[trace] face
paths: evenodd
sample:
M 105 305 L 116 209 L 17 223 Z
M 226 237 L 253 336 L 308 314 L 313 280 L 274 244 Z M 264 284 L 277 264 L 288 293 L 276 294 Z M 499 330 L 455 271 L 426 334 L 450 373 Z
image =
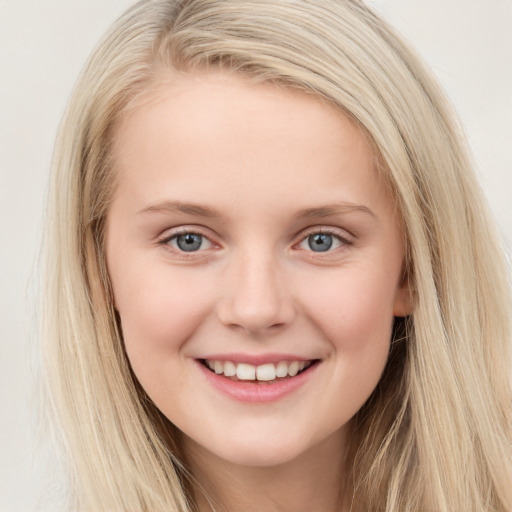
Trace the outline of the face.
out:
M 357 126 L 337 110 L 304 93 L 267 84 L 253 85 L 241 76 L 213 73 L 183 77 L 153 93 L 152 99 L 122 119 L 113 141 L 118 183 L 107 218 L 106 258 L 127 353 L 138 380 L 159 409 L 185 434 L 185 438 L 207 453 L 234 463 L 263 466 L 289 462 L 327 439 L 341 437 L 350 421 L 375 388 L 387 360 L 394 317 L 409 314 L 409 298 L 402 282 L 403 253 L 402 238 L 393 200 L 377 176 L 372 152 Z

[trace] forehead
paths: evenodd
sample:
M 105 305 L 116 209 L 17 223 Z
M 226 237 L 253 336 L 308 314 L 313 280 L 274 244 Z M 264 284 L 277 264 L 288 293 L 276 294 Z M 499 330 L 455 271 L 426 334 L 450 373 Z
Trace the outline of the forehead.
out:
M 375 154 L 360 128 L 340 110 L 313 95 L 287 87 L 266 83 L 253 84 L 247 77 L 221 72 L 183 74 L 164 81 L 149 92 L 141 103 L 122 117 L 114 133 L 113 155 L 118 175 L 117 193 L 129 192 L 143 202 L 170 193 L 187 196 L 192 186 L 196 199 L 232 200 L 237 198 L 249 205 L 253 200 L 279 200 L 284 191 L 292 192 L 305 203 L 317 203 L 320 198 L 332 203 L 340 200 L 381 202 L 389 198 L 376 171 Z M 344 188 L 348 197 L 341 197 Z

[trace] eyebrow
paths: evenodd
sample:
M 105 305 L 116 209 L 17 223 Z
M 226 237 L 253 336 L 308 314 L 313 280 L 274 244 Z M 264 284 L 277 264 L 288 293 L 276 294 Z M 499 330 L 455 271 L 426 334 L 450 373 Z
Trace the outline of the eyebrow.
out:
M 151 212 L 164 213 L 181 213 L 199 217 L 214 218 L 222 217 L 218 210 L 200 205 L 191 203 L 186 203 L 179 201 L 163 201 L 161 202 L 142 209 L 137 213 L 140 214 Z
M 355 212 L 359 212 L 367 214 L 376 219 L 378 218 L 373 211 L 366 206 L 344 201 L 343 203 L 338 203 L 326 205 L 319 207 L 308 208 L 299 211 L 293 216 L 295 220 L 304 220 L 312 218 L 321 218 L 341 214 Z
M 216 209 L 192 203 L 187 203 L 179 201 L 163 201 L 153 205 L 149 206 L 139 211 L 138 214 L 142 214 L 151 212 L 172 214 L 173 213 L 181 213 L 199 217 L 212 218 L 218 218 L 222 217 L 221 213 Z M 369 208 L 365 206 L 349 202 L 338 203 L 303 209 L 300 210 L 293 215 L 293 219 L 297 221 L 315 218 L 322 218 L 342 214 L 354 212 L 361 212 L 377 218 L 374 212 Z

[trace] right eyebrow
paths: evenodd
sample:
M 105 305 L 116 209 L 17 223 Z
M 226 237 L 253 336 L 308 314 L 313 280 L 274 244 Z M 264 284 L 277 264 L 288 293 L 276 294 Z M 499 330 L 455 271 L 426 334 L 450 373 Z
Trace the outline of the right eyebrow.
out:
M 145 207 L 136 214 L 142 214 L 154 212 L 159 213 L 169 213 L 167 214 L 177 213 L 186 214 L 200 217 L 213 218 L 218 218 L 222 216 L 219 211 L 213 208 L 208 207 L 192 203 L 187 203 L 179 201 L 167 200 Z

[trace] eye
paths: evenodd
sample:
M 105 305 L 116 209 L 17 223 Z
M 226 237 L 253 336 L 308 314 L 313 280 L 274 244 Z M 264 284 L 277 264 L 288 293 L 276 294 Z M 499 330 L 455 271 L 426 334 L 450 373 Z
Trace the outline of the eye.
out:
M 211 248 L 213 243 L 200 233 L 188 232 L 183 232 L 172 236 L 162 241 L 164 243 L 181 252 L 195 252 Z
M 305 237 L 299 245 L 300 249 L 313 251 L 314 252 L 326 252 L 340 247 L 346 245 L 351 245 L 349 241 L 337 234 L 331 233 L 327 231 L 319 231 L 311 233 Z

